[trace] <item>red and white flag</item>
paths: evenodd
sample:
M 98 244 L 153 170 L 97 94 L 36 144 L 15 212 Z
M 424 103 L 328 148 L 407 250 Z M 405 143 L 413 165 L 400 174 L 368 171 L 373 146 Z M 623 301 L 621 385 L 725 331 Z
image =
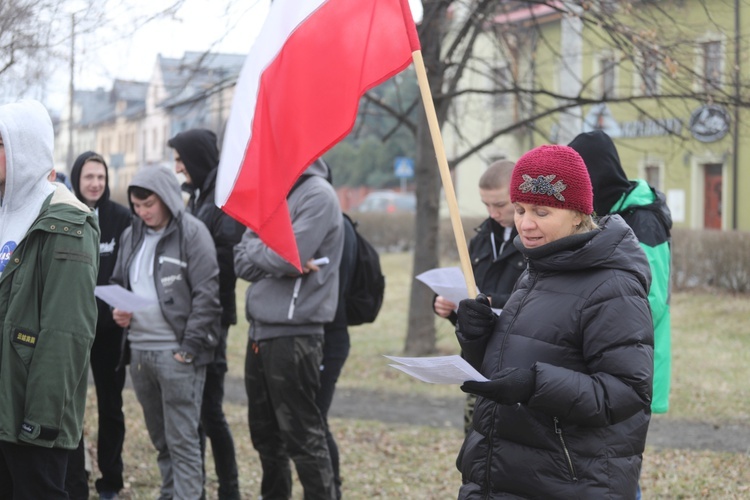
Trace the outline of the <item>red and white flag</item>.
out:
M 411 63 L 412 52 L 420 48 L 415 26 L 407 0 L 275 0 L 239 76 L 224 139 L 216 186 L 216 204 L 234 218 L 254 230 L 266 244 L 286 260 L 300 268 L 300 261 L 286 200 L 290 188 L 309 165 L 349 133 L 355 122 L 360 97 L 367 91 L 398 73 Z

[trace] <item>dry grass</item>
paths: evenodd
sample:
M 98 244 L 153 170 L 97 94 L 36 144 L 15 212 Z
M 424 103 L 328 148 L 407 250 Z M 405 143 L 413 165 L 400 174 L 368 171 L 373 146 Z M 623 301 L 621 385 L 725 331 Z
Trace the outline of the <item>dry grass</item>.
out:
M 742 297 L 693 292 L 676 294 L 673 299 L 673 388 L 670 414 L 662 418 L 746 424 L 750 413 L 750 395 L 747 381 L 750 377 L 750 301 Z M 333 419 L 331 425 L 340 445 L 345 498 L 454 499 L 461 480 L 453 462 L 462 441 L 461 429 L 424 427 L 405 424 L 386 424 L 378 421 Z M 390 368 L 380 354 L 398 354 L 403 347 L 412 258 L 406 254 L 383 255 L 383 264 L 387 277 L 387 290 L 384 308 L 376 323 L 351 329 L 352 351 L 339 383 L 340 387 L 374 389 L 405 394 L 421 394 L 439 397 L 456 395 L 457 387 L 424 384 Z M 750 455 L 676 449 L 658 450 L 649 447 L 645 456 L 642 483 L 645 498 L 706 498 L 737 499 L 750 497 Z M 131 390 L 125 390 L 127 433 L 124 455 L 127 486 L 121 497 L 135 499 L 158 497 L 159 478 L 155 454 L 143 424 L 141 410 Z M 244 406 L 226 403 L 225 410 L 235 436 L 243 496 L 256 499 L 259 491 L 260 468 L 257 456 L 250 442 Z M 246 324 L 235 326 L 230 336 L 230 375 L 242 377 Z M 445 354 L 458 351 L 447 322 L 439 322 L 438 346 Z M 85 427 L 90 444 L 95 442 L 96 422 L 94 393 L 91 389 Z M 209 455 L 208 498 L 215 498 L 216 484 Z M 238 286 L 238 303 L 242 304 L 244 285 Z M 301 487 L 295 482 L 295 498 L 301 498 Z

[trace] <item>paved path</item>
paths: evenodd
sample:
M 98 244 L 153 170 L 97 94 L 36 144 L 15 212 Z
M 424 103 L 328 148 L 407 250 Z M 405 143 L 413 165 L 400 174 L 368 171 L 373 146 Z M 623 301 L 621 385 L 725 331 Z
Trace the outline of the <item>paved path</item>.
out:
M 461 428 L 463 424 L 463 407 L 464 397 L 460 395 L 448 398 L 429 398 L 421 395 L 409 396 L 380 391 L 337 389 L 329 416 L 333 418 L 365 419 L 376 420 L 388 423 L 403 423 L 441 427 L 450 427 Z M 647 444 L 659 448 L 707 450 L 740 453 L 750 453 L 750 425 L 716 425 L 708 423 L 672 419 L 665 415 L 657 415 L 651 421 Z M 242 379 L 228 377 L 225 386 L 226 400 L 236 403 L 247 403 Z

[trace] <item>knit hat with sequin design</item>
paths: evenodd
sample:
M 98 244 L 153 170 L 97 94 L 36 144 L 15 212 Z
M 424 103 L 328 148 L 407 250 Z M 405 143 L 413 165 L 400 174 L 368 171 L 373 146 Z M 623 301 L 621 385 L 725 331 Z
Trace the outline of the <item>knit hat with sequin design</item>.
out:
M 561 145 L 543 145 L 529 151 L 518 160 L 513 171 L 510 186 L 511 201 L 574 210 L 589 215 L 593 213 L 593 192 L 590 178 L 583 159 L 573 148 Z

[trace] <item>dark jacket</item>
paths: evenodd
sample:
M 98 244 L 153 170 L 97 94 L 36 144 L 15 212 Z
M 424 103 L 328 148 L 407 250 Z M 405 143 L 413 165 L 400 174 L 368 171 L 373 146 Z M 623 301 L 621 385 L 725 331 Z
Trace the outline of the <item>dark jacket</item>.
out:
M 529 266 L 502 312 L 491 335 L 472 343 L 458 334 L 465 358 L 490 379 L 505 367 L 532 368 L 536 376 L 535 391 L 526 405 L 505 406 L 480 397 L 475 408 L 473 429 L 466 438 L 457 461 L 463 480 L 458 498 L 505 498 L 511 495 L 526 498 L 634 498 L 650 416 L 651 387 L 653 368 L 653 329 L 647 298 L 650 275 L 648 263 L 631 230 L 618 215 L 601 219 L 602 229 L 567 237 L 535 249 L 524 249 L 517 237 L 515 243 L 528 258 Z
M 183 185 L 183 189 L 189 193 L 188 212 L 199 218 L 207 227 L 213 239 L 216 249 L 219 268 L 219 297 L 222 308 L 221 324 L 225 327 L 236 324 L 237 320 L 235 291 L 236 283 L 233 248 L 241 239 L 245 229 L 243 225 L 233 219 L 215 205 L 215 187 L 219 161 L 219 154 L 216 144 L 216 136 L 212 131 L 205 129 L 192 129 L 180 133 L 168 141 L 168 145 L 177 151 L 191 178 L 192 183 Z
M 491 218 L 487 218 L 475 229 L 476 235 L 470 240 L 468 249 L 476 284 L 478 290 L 491 298 L 492 307 L 502 309 L 510 296 L 516 282 L 526 267 L 525 258 L 512 243 L 513 240 L 518 233 L 513 226 L 509 240 L 503 245 L 503 236 L 504 228 Z M 447 318 L 455 325 L 457 316 L 454 310 Z
M 516 282 L 526 267 L 525 258 L 512 243 L 517 233 L 515 227 L 512 228 L 510 238 L 506 244 L 502 245 L 502 233 L 505 229 L 492 219 L 488 217 L 476 230 L 477 234 L 471 239 L 469 246 L 469 253 L 478 289 L 483 293 L 491 297 L 492 307 L 502 309 L 509 298 Z M 494 257 L 493 248 L 493 233 L 498 256 Z
M 221 311 L 218 296 L 218 268 L 215 250 L 206 226 L 192 215 L 185 212 L 178 185 L 173 173 L 165 167 L 143 167 L 134 177 L 129 185 L 146 188 L 156 193 L 172 213 L 172 217 L 156 246 L 153 275 L 162 314 L 173 330 L 177 341 L 182 349 L 195 356 L 195 365 L 206 364 L 213 360 L 214 349 L 218 343 Z M 146 226 L 140 218 L 134 216 L 133 223 L 122 235 L 120 251 L 111 282 L 130 288 L 130 269 L 143 242 Z M 121 364 L 129 362 L 129 349 L 126 343 Z
M 671 380 L 671 316 L 670 311 L 671 237 L 672 219 L 664 194 L 650 186 L 643 180 L 628 180 L 622 168 L 615 144 L 603 130 L 579 134 L 570 144 L 584 159 L 592 181 L 595 209 L 599 215 L 619 214 L 633 230 L 648 259 L 652 277 L 649 292 L 649 299 L 654 325 L 654 373 L 652 407 L 653 413 L 664 413 L 668 411 Z
M 103 164 L 107 176 L 104 192 L 96 204 L 95 208 L 100 229 L 99 254 L 99 270 L 97 278 L 97 285 L 109 285 L 119 250 L 120 235 L 131 224 L 131 213 L 129 209 L 111 200 L 107 164 Z M 116 324 L 113 319 L 110 306 L 105 302 L 97 298 L 98 313 L 97 326 L 97 337 L 104 339 L 107 334 L 119 345 L 121 333 L 123 329 Z M 82 167 L 88 159 L 97 153 L 89 151 L 78 156 L 71 169 L 70 180 L 73 192 L 80 201 L 85 202 L 80 190 L 80 179 Z

